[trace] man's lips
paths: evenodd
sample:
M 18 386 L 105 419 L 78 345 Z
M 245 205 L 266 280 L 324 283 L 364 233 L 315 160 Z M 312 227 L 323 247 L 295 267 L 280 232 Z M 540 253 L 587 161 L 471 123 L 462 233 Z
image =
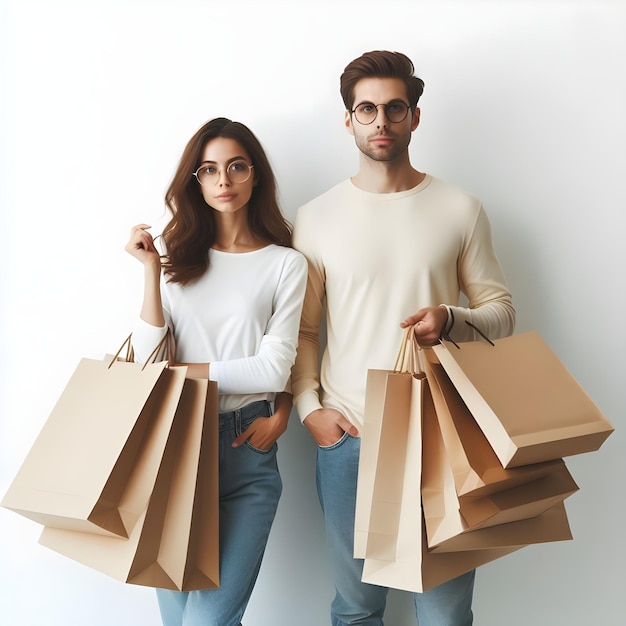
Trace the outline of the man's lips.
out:
M 387 145 L 393 142 L 393 138 L 389 136 L 385 135 L 378 135 L 370 139 L 370 142 L 382 145 Z

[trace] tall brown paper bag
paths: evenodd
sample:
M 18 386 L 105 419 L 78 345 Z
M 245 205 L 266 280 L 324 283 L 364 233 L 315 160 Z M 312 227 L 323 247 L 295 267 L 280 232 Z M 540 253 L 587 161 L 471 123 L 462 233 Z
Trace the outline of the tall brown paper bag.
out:
M 485 341 L 465 342 L 457 345 L 445 340 L 433 347 L 434 353 L 482 430 L 504 467 L 515 467 L 597 450 L 614 429 L 579 384 L 536 332 L 526 332 L 490 342 Z
M 128 539 L 45 527 L 40 538 L 41 544 L 75 560 L 122 581 L 141 585 L 185 591 L 219 587 L 219 493 L 217 460 L 218 427 L 217 384 L 206 380 L 187 378 L 172 431 L 166 447 L 155 488 L 146 510 Z
M 456 491 L 459 496 L 483 496 L 533 481 L 553 471 L 562 464 L 561 459 L 506 469 L 502 465 L 496 454 L 431 349 L 423 349 L 424 367 L 435 407 L 437 417 L 447 456 L 452 469 Z
M 185 369 L 167 368 L 167 361 L 143 365 L 116 359 L 95 360 L 83 358 L 79 363 L 9 488 L 2 501 L 3 506 L 45 525 L 74 530 L 128 536 L 141 516 L 153 487 L 161 457 L 182 389 L 185 376 Z M 160 437 L 151 448 L 152 454 L 136 472 L 141 471 L 142 480 L 137 482 L 132 492 L 126 491 L 131 468 L 143 444 L 146 431 L 155 419 L 160 425 Z

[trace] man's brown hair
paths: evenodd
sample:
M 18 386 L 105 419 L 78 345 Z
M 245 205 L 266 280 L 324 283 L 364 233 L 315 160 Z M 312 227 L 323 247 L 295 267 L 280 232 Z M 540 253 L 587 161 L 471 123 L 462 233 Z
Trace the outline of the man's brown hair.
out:
M 382 51 L 371 51 L 350 62 L 346 67 L 340 78 L 340 92 L 347 110 L 351 111 L 354 104 L 354 89 L 357 82 L 365 78 L 399 78 L 405 82 L 409 104 L 412 108 L 416 107 L 424 88 L 424 82 L 418 77 L 414 75 L 414 64 L 406 55 L 398 52 Z

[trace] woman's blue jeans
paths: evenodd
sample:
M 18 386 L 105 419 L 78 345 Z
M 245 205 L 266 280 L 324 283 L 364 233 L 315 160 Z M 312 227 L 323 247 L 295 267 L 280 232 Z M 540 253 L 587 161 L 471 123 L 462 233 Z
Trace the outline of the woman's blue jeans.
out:
M 277 443 L 268 451 L 261 451 L 247 443 L 237 448 L 232 448 L 233 440 L 257 418 L 262 419 L 272 414 L 270 404 L 264 400 L 250 404 L 239 410 L 220 415 L 219 454 L 219 467 L 220 587 L 216 589 L 182 592 L 158 589 L 157 596 L 164 626 L 239 626 L 255 584 L 282 490 L 282 484 L 276 461 Z
M 340 441 L 330 447 L 317 447 L 317 484 L 320 501 L 324 513 L 327 542 L 334 578 L 336 594 L 331 606 L 331 626 L 363 625 L 381 626 L 388 592 L 387 588 L 361 582 L 363 560 L 353 558 L 356 493 L 360 440 L 346 434 Z M 475 574 L 474 570 L 423 593 L 413 593 L 419 626 L 470 626 L 473 620 L 471 607 Z M 421 529 L 416 529 L 418 538 Z

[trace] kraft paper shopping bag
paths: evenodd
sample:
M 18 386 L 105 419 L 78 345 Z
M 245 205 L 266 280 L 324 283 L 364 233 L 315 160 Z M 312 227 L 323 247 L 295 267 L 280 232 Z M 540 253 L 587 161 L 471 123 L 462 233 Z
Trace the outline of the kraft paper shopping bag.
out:
M 537 522 L 527 521 L 510 527 L 510 544 L 502 543 L 502 534 L 475 533 L 475 530 L 534 518 L 548 510 L 568 497 L 578 489 L 562 460 L 555 462 L 550 472 L 533 481 L 486 495 L 459 497 L 456 490 L 452 467 L 449 461 L 437 417 L 431 411 L 424 411 L 423 418 L 422 502 L 427 536 L 427 546 L 453 552 L 459 540 L 450 542 L 451 539 L 466 533 L 464 540 L 466 549 L 537 543 L 539 539 L 543 541 L 555 541 L 554 529 L 547 525 L 538 527 L 545 529 L 545 536 L 536 531 Z M 484 538 L 484 534 L 500 543 L 490 545 Z M 565 538 L 569 538 L 569 527 L 565 526 Z
M 215 381 L 193 380 L 196 398 L 204 399 L 204 421 L 198 454 L 196 440 L 188 435 L 182 451 L 177 473 L 172 477 L 159 550 L 159 562 L 172 581 L 172 587 L 184 591 L 216 588 L 220 585 L 219 566 L 219 436 L 218 387 Z M 190 461 L 199 454 L 199 462 L 196 466 Z M 198 404 L 198 414 L 202 405 L 201 400 Z M 190 379 L 185 384 L 192 384 Z
M 217 448 L 218 442 L 217 383 L 200 379 L 186 379 L 173 427 L 163 456 L 154 490 L 144 514 L 128 538 L 92 534 L 45 527 L 41 535 L 40 543 L 62 554 L 122 581 L 141 585 L 185 591 L 219 587 L 218 487 Z
M 490 444 L 431 349 L 425 349 L 422 353 L 424 357 L 424 366 L 436 411 L 437 418 L 446 451 L 446 456 L 452 469 L 456 491 L 459 496 L 482 496 L 536 480 L 552 471 L 561 464 L 561 459 L 506 469 L 502 465 Z
M 399 467 L 404 470 L 413 383 L 413 375 L 384 370 L 368 370 L 367 381 L 365 419 L 360 431 L 361 441 L 357 489 L 355 524 L 354 551 L 355 558 L 364 558 L 367 538 L 372 526 L 376 527 L 377 508 L 373 506 L 375 483 L 385 481 L 382 464 L 387 464 L 388 469 L 397 472 Z M 398 488 L 398 484 L 388 485 L 393 493 Z M 416 406 L 417 413 L 416 420 L 420 419 L 419 411 L 421 407 Z M 415 464 L 420 464 L 420 456 L 414 459 Z M 378 491 L 384 494 L 384 488 L 379 486 Z
M 410 423 L 421 421 L 421 397 L 423 374 L 415 372 L 418 367 L 414 352 L 416 344 L 410 331 L 404 332 L 394 370 L 369 370 L 367 376 L 364 421 L 360 434 L 361 438 L 355 515 L 354 558 L 364 558 L 368 533 L 379 524 L 378 516 L 383 512 L 388 516 L 400 514 L 397 510 L 393 513 L 383 502 L 391 497 L 398 502 L 397 492 L 400 487 L 398 482 L 387 483 L 386 476 L 390 472 L 394 477 L 405 468 Z M 417 455 L 410 457 L 409 461 L 419 467 L 421 455 L 420 433 L 418 428 L 417 439 L 413 442 Z M 382 501 L 373 507 L 374 492 Z
M 597 450 L 614 429 L 580 385 L 536 332 L 529 332 L 491 341 L 479 341 L 456 344 L 445 340 L 433 347 L 434 353 L 483 432 L 504 467 L 520 466 Z
M 559 502 L 541 514 L 531 518 L 488 527 L 458 535 L 438 546 L 429 548 L 429 552 L 433 557 L 462 554 L 463 552 L 474 553 L 478 550 L 504 549 L 517 547 L 521 548 L 527 545 L 572 540 L 572 535 L 567 516 L 564 502 Z
M 128 536 L 144 510 L 155 480 L 158 466 L 183 386 L 185 370 L 167 367 L 167 362 L 140 364 L 117 359 L 96 360 L 83 358 L 79 363 L 3 499 L 1 505 L 43 524 L 60 528 Z M 160 440 L 152 446 L 152 455 L 141 468 L 135 465 L 135 459 L 143 445 L 147 429 L 156 420 L 160 426 Z M 132 467 L 135 473 L 133 489 L 127 489 Z

